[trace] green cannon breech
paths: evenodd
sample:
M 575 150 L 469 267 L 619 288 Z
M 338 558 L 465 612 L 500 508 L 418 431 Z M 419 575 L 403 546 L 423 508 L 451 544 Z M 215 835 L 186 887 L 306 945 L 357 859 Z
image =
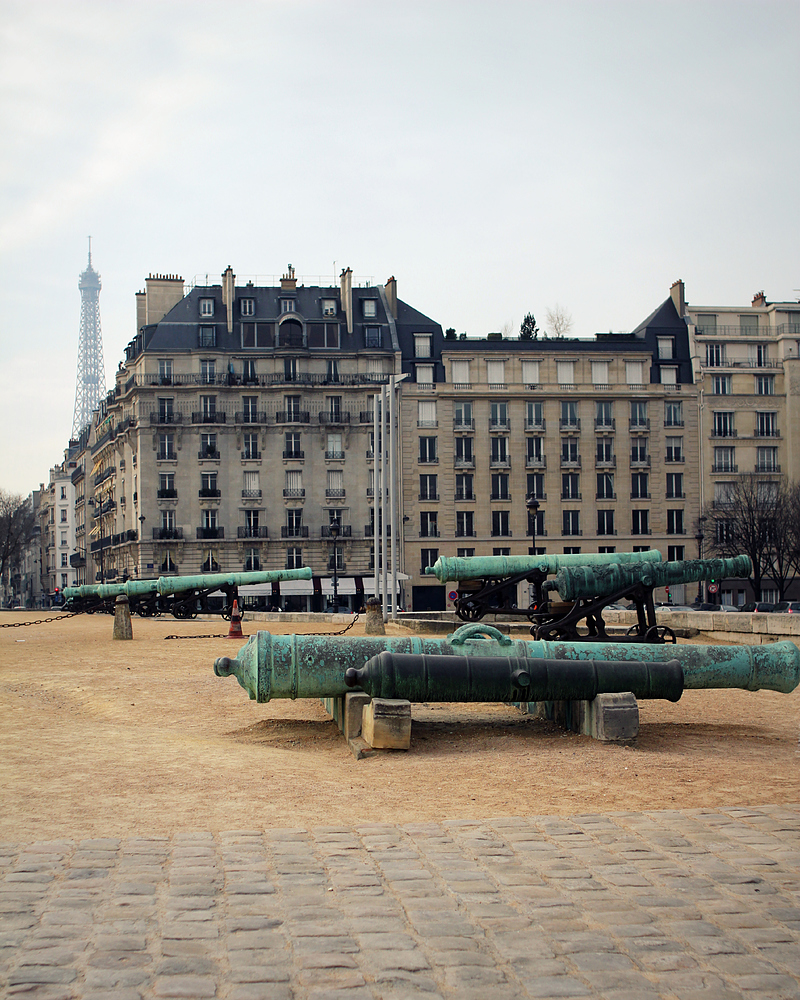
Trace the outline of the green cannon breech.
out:
M 158 580 L 152 579 L 150 580 L 129 580 L 123 584 L 98 584 L 64 588 L 64 599 L 94 597 L 103 600 L 116 597 L 122 594 L 129 596 L 142 596 L 155 593 Z
M 661 563 L 654 562 L 639 565 L 569 566 L 561 568 L 554 579 L 545 583 L 543 590 L 557 590 L 562 599 L 568 601 L 603 596 L 639 584 L 649 587 L 668 586 L 714 578 L 718 579 L 747 577 L 752 569 L 748 555 L 740 555 L 730 559 L 692 560 Z
M 289 569 L 235 573 L 221 573 L 182 577 L 161 577 L 156 581 L 158 593 L 162 596 L 197 590 L 212 590 L 225 587 L 236 587 L 290 580 L 307 580 L 312 578 L 312 571 L 309 566 L 296 569 Z
M 658 664 L 676 659 L 683 673 L 685 688 L 743 688 L 749 690 L 769 689 L 789 693 L 800 683 L 800 649 L 789 641 L 760 646 L 634 645 L 607 642 L 595 643 L 513 640 L 489 625 L 465 625 L 446 638 L 422 636 L 345 637 L 304 635 L 272 635 L 261 630 L 250 638 L 235 658 L 221 657 L 213 664 L 216 676 L 235 676 L 250 698 L 264 703 L 273 698 L 310 698 L 339 697 L 351 690 L 345 679 L 348 669 L 362 670 L 367 661 L 384 652 L 420 655 L 444 655 L 560 660 L 639 661 Z M 474 700 L 489 700 L 476 690 Z
M 661 562 L 662 557 L 660 551 L 654 549 L 641 552 L 604 553 L 584 554 L 475 557 L 439 557 L 434 565 L 426 568 L 426 574 L 435 576 L 441 582 L 508 577 L 527 572 L 557 573 L 561 567 L 583 565 L 594 567 L 617 563 L 632 564 Z

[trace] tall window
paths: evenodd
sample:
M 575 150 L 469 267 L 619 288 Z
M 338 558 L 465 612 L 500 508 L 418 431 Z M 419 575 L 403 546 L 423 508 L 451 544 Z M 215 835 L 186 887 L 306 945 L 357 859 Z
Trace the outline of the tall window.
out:
M 509 510 L 496 510 L 492 512 L 492 536 L 511 536 L 509 514 Z
M 243 474 L 243 484 L 242 497 L 252 499 L 257 498 L 261 496 L 259 471 L 245 471 Z
M 613 404 L 609 401 L 596 401 L 596 411 L 595 422 L 597 427 L 610 428 L 614 427 L 613 416 Z
M 718 367 L 722 366 L 726 363 L 725 350 L 725 345 L 718 343 L 706 344 L 706 365 L 709 367 Z
M 214 326 L 200 325 L 198 333 L 198 346 L 201 348 L 212 348 L 216 346 L 215 341 L 216 328 Z
M 162 385 L 171 383 L 173 374 L 173 365 L 171 359 L 159 359 L 158 363 L 159 371 L 159 380 Z
M 573 500 L 577 500 L 581 499 L 580 488 L 579 481 L 580 477 L 578 473 L 563 473 L 562 479 L 561 499 Z
M 343 441 L 341 433 L 327 433 L 326 455 L 326 459 L 333 460 L 339 460 L 344 459 L 345 455 L 343 448 Z
M 777 461 L 778 453 L 777 447 L 762 447 L 756 448 L 756 472 L 779 472 L 780 468 Z
M 468 437 L 460 436 L 455 438 L 455 465 L 470 466 L 474 464 L 473 447 L 473 437 Z
M 298 377 L 298 368 L 297 359 L 292 357 L 286 357 L 284 360 L 284 380 L 290 382 L 296 381 Z
M 657 348 L 659 360 L 669 360 L 674 359 L 674 338 L 670 337 L 657 337 Z
M 774 375 L 760 375 L 755 377 L 755 390 L 757 395 L 774 395 L 775 389 L 775 379 Z
M 286 533 L 287 537 L 301 537 L 303 534 L 303 508 L 288 508 L 286 511 Z
M 538 385 L 540 381 L 540 362 L 535 360 L 522 360 L 522 382 L 527 385 Z
M 486 361 L 487 377 L 487 381 L 490 386 L 505 386 L 505 361 Z
M 343 478 L 343 473 L 342 469 L 327 469 L 327 476 L 326 497 L 333 498 L 339 498 L 344 497 L 345 493 Z
M 648 460 L 648 437 L 631 437 L 631 464 L 647 464 Z
M 677 535 L 681 535 L 685 533 L 684 528 L 684 513 L 683 509 L 667 509 L 667 534 Z
M 242 417 L 243 422 L 257 422 L 258 418 L 257 411 L 258 396 L 244 396 L 242 399 L 243 410 Z
M 626 383 L 629 385 L 640 385 L 645 383 L 645 363 L 642 361 L 625 361 L 626 375 Z
M 683 561 L 685 557 L 685 545 L 669 545 L 667 549 L 667 555 L 668 561 Z
M 427 428 L 437 428 L 437 408 L 435 400 L 420 400 L 418 403 L 418 427 Z
M 467 386 L 470 384 L 470 377 L 469 360 L 452 360 L 450 370 L 451 378 L 451 383 L 456 385 Z
M 201 473 L 201 483 L 200 496 L 211 497 L 219 496 L 220 492 L 217 485 L 217 473 Z
M 246 559 L 245 557 L 244 570 L 247 572 L 256 571 L 260 571 L 260 553 L 258 548 L 251 547 L 245 550 Z
M 683 477 L 683 473 L 666 473 L 666 497 L 671 499 L 674 498 L 684 498 Z
M 416 358 L 429 358 L 433 355 L 431 349 L 432 339 L 431 334 L 414 334 L 414 346 Z
M 561 439 L 561 458 L 562 464 L 579 464 L 578 443 L 578 438 L 568 436 Z
M 506 500 L 510 499 L 509 486 L 509 477 L 507 473 L 501 473 L 497 474 L 492 474 L 491 481 L 491 500 Z
M 177 458 L 174 446 L 174 434 L 170 433 L 163 433 L 158 436 L 159 445 L 158 447 L 157 458 L 161 460 L 169 459 L 173 460 Z
M 561 413 L 560 426 L 563 428 L 578 428 L 580 425 L 578 415 L 578 406 L 577 401 L 561 401 Z
M 581 535 L 580 526 L 580 512 L 575 509 L 570 511 L 562 511 L 562 534 L 566 536 Z
M 457 474 L 455 478 L 455 501 L 474 500 L 473 474 Z
M 712 380 L 712 393 L 715 395 L 730 395 L 732 390 L 732 381 L 730 375 L 715 375 Z
M 172 423 L 174 420 L 173 397 L 159 397 L 158 400 L 159 408 L 158 417 L 159 423 Z
M 684 460 L 683 455 L 683 436 L 667 436 L 665 439 L 666 449 L 665 460 L 668 462 L 681 462 Z
M 432 463 L 437 462 L 437 436 L 421 436 L 419 439 L 419 463 Z
M 648 428 L 647 405 L 647 401 L 631 401 L 630 406 L 630 424 L 631 428 Z
M 508 463 L 508 438 L 501 436 L 497 436 L 490 439 L 490 464 L 495 465 L 504 465 Z
M 649 488 L 649 473 L 632 473 L 631 478 L 631 499 L 647 499 L 650 497 Z
M 713 411 L 713 427 L 712 432 L 715 437 L 732 437 L 737 436 L 734 427 L 734 411 Z
M 528 437 L 526 440 L 526 460 L 529 465 L 540 465 L 544 462 L 543 455 L 542 437 Z
M 214 458 L 218 457 L 217 446 L 217 435 L 214 433 L 202 433 L 200 436 L 201 449 L 200 450 L 200 457 L 205 458 Z
M 560 386 L 570 385 L 574 385 L 575 381 L 575 361 L 556 361 L 557 376 L 557 380 Z
M 419 477 L 420 484 L 419 495 L 419 500 L 438 500 L 438 490 L 437 485 L 438 477 L 434 474 L 424 474 Z
M 303 453 L 300 447 L 300 435 L 297 431 L 284 434 L 284 453 L 283 457 L 288 459 L 292 458 L 299 459 L 303 457 Z
M 756 436 L 761 437 L 778 437 L 777 424 L 777 412 L 756 412 Z
M 298 470 L 287 470 L 285 474 L 285 486 L 284 495 L 290 497 L 300 497 L 304 496 L 304 490 L 302 484 L 302 472 Z
M 475 534 L 474 527 L 474 513 L 471 511 L 456 511 L 456 537 L 471 537 Z
M 460 401 L 455 403 L 454 410 L 454 426 L 456 429 L 465 428 L 470 429 L 474 426 L 473 415 L 473 405 L 471 401 Z
M 614 521 L 614 509 L 608 510 L 597 510 L 597 531 L 598 535 L 611 535 L 615 534 Z
M 298 569 L 303 567 L 302 550 L 300 547 L 287 547 L 286 569 Z
M 606 386 L 610 383 L 609 374 L 609 361 L 591 361 L 592 382 L 596 386 Z
M 439 556 L 439 552 L 438 548 L 423 548 L 421 551 L 421 573 L 424 575 L 426 568 L 434 566 Z
M 596 473 L 596 499 L 615 499 L 614 484 L 614 473 Z
M 735 462 L 735 447 L 715 447 L 713 450 L 713 463 L 712 472 L 719 472 L 728 473 L 738 471 Z
M 201 382 L 205 384 L 214 384 L 216 377 L 216 362 L 212 359 L 201 359 L 200 364 L 201 372 L 200 370 Z
M 490 428 L 500 428 L 507 429 L 509 425 L 508 422 L 508 404 L 505 402 L 492 402 L 490 405 Z
M 535 498 L 541 500 L 545 499 L 544 475 L 540 473 L 527 473 L 527 495 Z
M 649 519 L 649 510 L 645 509 L 632 510 L 632 534 L 637 535 L 650 534 Z
M 301 397 L 298 395 L 288 395 L 284 397 L 285 404 L 286 418 L 289 421 L 300 421 L 301 417 Z
M 435 511 L 425 511 L 420 513 L 420 537 L 438 537 L 438 513 Z
M 682 401 L 665 402 L 665 416 L 664 423 L 666 427 L 683 427 Z
M 526 404 L 526 429 L 537 429 L 544 428 L 543 407 L 543 402 L 537 402 L 528 401 Z
M 607 464 L 614 462 L 613 446 L 614 439 L 610 436 L 599 436 L 596 440 L 596 460 L 598 464 L 604 463 Z

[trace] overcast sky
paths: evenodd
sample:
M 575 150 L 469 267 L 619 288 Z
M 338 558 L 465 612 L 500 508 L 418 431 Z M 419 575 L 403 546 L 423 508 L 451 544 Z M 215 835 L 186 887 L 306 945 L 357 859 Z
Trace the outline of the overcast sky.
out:
M 103 285 L 100 299 L 108 386 L 135 328 L 134 296 L 149 272 L 218 275 L 230 263 L 239 277 L 278 275 L 292 262 L 299 277 L 333 276 L 343 267 L 380 282 L 396 274 L 400 297 L 444 325 L 476 337 L 518 323 L 531 310 L 542 326 L 548 309 L 559 304 L 573 316 L 575 336 L 632 328 L 666 298 L 672 280 L 684 278 L 689 303 L 746 305 L 762 287 L 771 301 L 798 298 L 798 128 L 800 4 L 793 2 L 521 2 L 296 0 L 112 2 L 1 0 L 0 5 L 0 266 L 2 270 L 0 321 L 0 487 L 27 494 L 63 456 L 73 421 L 80 309 L 78 274 L 85 268 L 88 234 Z

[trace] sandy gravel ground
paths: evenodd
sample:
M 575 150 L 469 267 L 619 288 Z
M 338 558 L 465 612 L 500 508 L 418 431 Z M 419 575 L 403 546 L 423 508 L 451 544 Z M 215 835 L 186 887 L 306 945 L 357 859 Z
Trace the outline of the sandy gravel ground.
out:
M 228 631 L 221 619 L 177 623 L 174 619 L 134 620 L 133 642 L 112 641 L 113 618 L 95 614 L 27 628 L 0 628 L 0 840 L 45 839 L 64 835 L 97 836 L 167 834 L 186 829 L 210 831 L 382 821 L 393 823 L 424 820 L 800 802 L 800 689 L 790 695 L 744 691 L 686 692 L 679 703 L 642 702 L 640 735 L 634 747 L 603 745 L 498 705 L 414 705 L 412 750 L 356 761 L 318 701 L 252 703 L 233 678 L 215 678 L 212 667 L 215 657 L 237 651 L 242 643 L 224 638 L 164 641 L 167 634 L 195 635 Z M 337 631 L 334 624 L 270 627 L 271 631 Z M 0 613 L 0 624 L 43 618 L 42 613 Z M 350 634 L 364 634 L 360 622 Z M 257 627 L 245 621 L 246 635 Z

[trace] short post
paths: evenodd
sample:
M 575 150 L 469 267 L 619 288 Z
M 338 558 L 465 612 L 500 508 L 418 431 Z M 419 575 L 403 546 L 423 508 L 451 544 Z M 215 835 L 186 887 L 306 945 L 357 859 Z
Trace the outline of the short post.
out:
M 381 601 L 376 597 L 370 597 L 366 602 L 365 635 L 385 635 L 385 627 L 383 617 Z
M 117 596 L 115 603 L 115 609 L 113 635 L 113 640 L 132 640 L 133 636 L 129 600 L 126 594 L 121 594 Z

